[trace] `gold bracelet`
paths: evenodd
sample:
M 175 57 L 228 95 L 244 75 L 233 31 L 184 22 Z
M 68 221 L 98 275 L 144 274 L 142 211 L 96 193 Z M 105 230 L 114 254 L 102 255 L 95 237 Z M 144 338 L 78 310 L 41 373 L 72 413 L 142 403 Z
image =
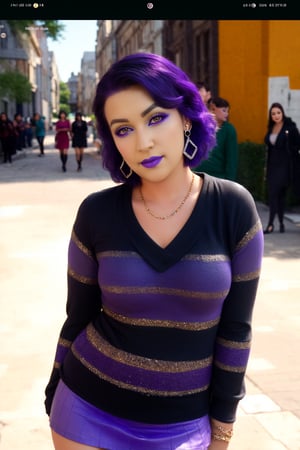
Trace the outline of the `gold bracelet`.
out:
M 220 441 L 230 442 L 231 437 L 232 439 L 233 433 L 233 429 L 229 429 L 227 430 L 222 427 L 223 426 L 218 425 L 214 425 L 215 432 L 214 430 L 212 433 L 212 439 Z

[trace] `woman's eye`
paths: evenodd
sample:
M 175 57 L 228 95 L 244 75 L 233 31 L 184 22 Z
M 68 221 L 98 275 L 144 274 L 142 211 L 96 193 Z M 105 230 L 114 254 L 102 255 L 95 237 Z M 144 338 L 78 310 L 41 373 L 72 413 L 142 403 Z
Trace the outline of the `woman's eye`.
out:
M 166 114 L 157 114 L 152 117 L 151 118 L 149 122 L 150 125 L 159 123 L 163 121 L 167 118 L 168 115 Z
M 126 136 L 131 130 L 132 129 L 126 126 L 123 127 L 119 128 L 115 131 L 115 134 L 120 137 Z

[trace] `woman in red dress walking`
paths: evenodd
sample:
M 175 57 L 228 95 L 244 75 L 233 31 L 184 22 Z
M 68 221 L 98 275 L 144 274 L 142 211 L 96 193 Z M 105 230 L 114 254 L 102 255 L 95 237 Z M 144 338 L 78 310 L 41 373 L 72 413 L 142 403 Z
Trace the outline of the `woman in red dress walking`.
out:
M 56 124 L 56 130 L 55 141 L 56 147 L 60 152 L 60 158 L 62 162 L 62 171 L 66 173 L 66 165 L 68 157 L 68 151 L 70 144 L 71 134 L 71 123 L 67 117 L 66 111 L 61 110 L 59 114 L 59 119 Z

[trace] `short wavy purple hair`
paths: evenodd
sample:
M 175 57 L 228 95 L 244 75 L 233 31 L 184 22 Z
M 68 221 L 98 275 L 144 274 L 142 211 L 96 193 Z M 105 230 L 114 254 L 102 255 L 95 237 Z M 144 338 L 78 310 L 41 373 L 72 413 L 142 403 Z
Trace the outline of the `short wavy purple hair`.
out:
M 192 141 L 197 145 L 198 150 L 192 161 L 184 156 L 184 165 L 192 167 L 196 167 L 202 160 L 207 158 L 209 152 L 216 142 L 216 124 L 215 120 L 204 104 L 196 86 L 189 78 L 187 74 L 172 62 L 161 55 L 151 53 L 140 52 L 123 57 L 114 63 L 103 76 L 97 86 L 93 109 L 96 119 L 99 136 L 102 142 L 102 155 L 103 167 L 109 171 L 112 179 L 117 182 L 121 182 L 136 185 L 140 183 L 140 177 L 134 172 L 127 180 L 120 171 L 122 158 L 115 144 L 104 112 L 105 102 L 112 94 L 136 85 L 144 87 L 158 106 L 168 109 L 177 109 L 180 114 L 191 121 L 192 125 L 191 136 Z

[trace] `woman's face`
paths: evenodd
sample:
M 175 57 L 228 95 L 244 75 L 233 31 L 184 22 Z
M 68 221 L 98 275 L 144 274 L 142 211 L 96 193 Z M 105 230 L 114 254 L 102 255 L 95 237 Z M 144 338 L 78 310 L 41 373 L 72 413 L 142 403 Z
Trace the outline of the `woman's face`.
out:
M 152 98 L 146 90 L 139 86 L 134 86 L 111 95 L 105 102 L 105 115 L 115 144 L 126 163 L 142 178 L 154 181 L 162 180 L 178 167 L 183 167 L 184 128 L 185 121 L 176 109 L 167 109 L 157 106 Z
M 283 119 L 283 114 L 280 108 L 276 107 L 275 107 L 271 109 L 271 117 L 274 123 L 280 123 Z

